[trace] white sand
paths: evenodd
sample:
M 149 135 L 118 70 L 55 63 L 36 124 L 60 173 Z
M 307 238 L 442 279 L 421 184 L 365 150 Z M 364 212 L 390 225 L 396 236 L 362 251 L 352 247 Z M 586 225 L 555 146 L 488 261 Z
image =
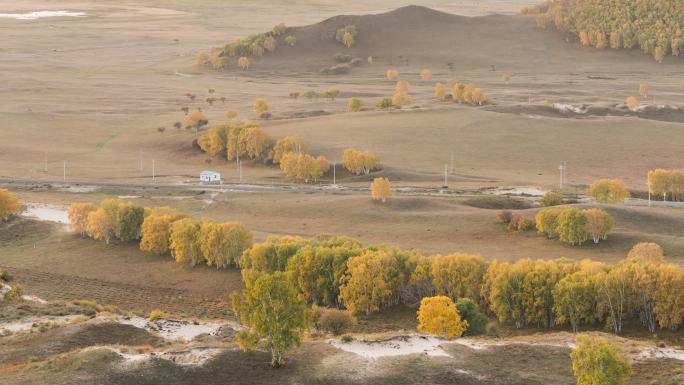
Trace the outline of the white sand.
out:
M 669 348 L 659 348 L 655 347 L 643 351 L 638 354 L 635 358 L 639 360 L 661 359 L 666 358 L 684 361 L 684 350 L 680 350 Z
M 192 322 L 183 320 L 169 320 L 160 318 L 154 321 L 150 321 L 141 317 L 122 317 L 117 321 L 123 324 L 131 325 L 158 334 L 162 337 L 169 340 L 176 340 L 180 339 L 186 341 L 190 341 L 202 334 L 216 335 L 219 331 L 221 327 L 225 327 L 238 328 L 234 325 L 218 323 L 200 323 L 196 324 Z
M 17 321 L 2 323 L 0 321 L 0 334 L 7 330 L 13 333 L 28 331 L 32 329 L 36 325 L 40 323 L 48 323 L 62 325 L 74 321 L 87 319 L 87 317 L 80 315 L 68 315 L 64 316 L 54 316 L 32 317 L 24 318 Z
M 56 222 L 64 224 L 68 224 L 67 209 L 61 207 L 50 205 L 27 204 L 25 209 L 22 213 L 22 216 L 33 218 L 41 220 L 46 221 Z
M 35 12 L 19 13 L 0 13 L 0 18 L 4 18 L 20 20 L 34 20 L 43 18 L 56 17 L 82 17 L 87 16 L 85 12 L 58 11 L 33 11 Z
M 329 343 L 339 349 L 359 355 L 365 358 L 376 358 L 415 354 L 424 354 L 430 356 L 450 356 L 439 346 L 446 341 L 433 337 L 415 335 L 413 336 L 404 336 L 396 337 L 386 340 L 371 341 L 357 340 L 347 343 L 337 340 L 329 340 Z

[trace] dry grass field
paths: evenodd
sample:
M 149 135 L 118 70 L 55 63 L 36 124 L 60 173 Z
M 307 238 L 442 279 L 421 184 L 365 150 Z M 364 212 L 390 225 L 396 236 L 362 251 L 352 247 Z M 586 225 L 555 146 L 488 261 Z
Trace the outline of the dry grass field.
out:
M 683 105 L 684 59 L 669 57 L 659 64 L 637 51 L 584 49 L 562 32 L 537 29 L 533 16 L 518 15 L 530 0 L 430 0 L 411 7 L 412 1 L 353 1 L 147 0 L 140 1 L 28 0 L 1 5 L 0 13 L 63 10 L 86 12 L 86 16 L 26 20 L 0 19 L 0 188 L 9 188 L 23 203 L 59 206 L 118 197 L 146 207 L 170 206 L 197 218 L 242 222 L 259 242 L 274 234 L 312 237 L 321 234 L 350 236 L 366 245 L 388 244 L 433 255 L 463 252 L 505 261 L 565 258 L 617 262 L 639 241 L 662 244 L 668 261 L 684 267 L 684 208 L 597 204 L 584 196 L 588 184 L 599 178 L 621 178 L 639 198 L 645 194 L 648 169 L 683 167 L 684 109 L 635 114 L 618 107 L 645 82 L 652 92 L 641 104 Z M 0 383 L 19 384 L 223 384 L 227 383 L 338 384 L 573 384 L 567 332 L 529 335 L 536 330 L 502 330 L 501 343 L 480 351 L 453 343 L 444 348 L 448 356 L 410 355 L 369 360 L 331 346 L 322 336 L 310 335 L 302 346 L 290 352 L 284 369 L 270 372 L 267 352 L 241 352 L 233 340 L 204 339 L 187 344 L 164 340 L 133 327 L 93 320 L 0 338 Z M 211 320 L 233 320 L 229 294 L 244 287 L 239 270 L 177 265 L 170 257 L 141 252 L 136 243 L 105 243 L 82 238 L 58 224 L 21 217 L 0 224 L 0 269 L 10 272 L 27 293 L 61 304 L 84 299 L 142 315 L 159 308 L 176 317 Z M 258 161 L 244 161 L 241 180 L 235 163 L 207 156 L 193 145 L 194 132 L 172 127 L 185 116 L 181 108 L 202 108 L 212 125 L 224 122 L 227 108 L 239 110 L 238 119 L 255 119 L 252 108 L 255 98 L 267 98 L 274 117 L 258 121 L 272 139 L 303 135 L 314 154 L 322 154 L 336 164 L 337 189 L 329 172 L 314 186 L 294 185 L 277 167 Z M 537 234 L 508 232 L 495 216 L 503 208 L 532 218 L 540 208 L 535 196 L 507 198 L 494 193 L 509 187 L 557 189 L 560 162 L 567 162 L 565 194 L 580 208 L 600 207 L 615 217 L 615 228 L 604 243 L 571 247 Z M 194 66 L 196 54 L 234 39 L 266 31 L 282 21 L 289 26 L 298 43 L 253 60 L 250 70 L 215 71 Z M 147 352 L 156 349 L 225 349 L 204 365 L 185 366 L 159 358 L 135 367 L 110 351 L 87 350 L 98 344 Z M 415 309 L 398 308 L 383 314 L 360 318 L 354 333 L 373 338 L 416 330 Z M 654 384 L 674 385 L 684 377 L 680 359 L 636 360 L 629 385 Z M 477 107 L 434 99 L 434 82 L 476 83 L 488 94 L 487 104 Z M 354 176 L 339 167 L 345 147 L 376 152 L 383 168 L 368 175 Z M 390 67 L 411 84 L 412 106 L 389 112 L 374 108 L 378 99 L 393 95 L 395 84 L 384 76 Z M 628 329 L 629 339 L 616 338 L 624 353 L 632 355 L 662 339 L 682 349 L 682 332 L 652 335 Z M 372 202 L 368 188 L 370 181 L 377 176 L 389 177 L 396 193 L 386 204 Z M 321 75 L 320 70 L 335 64 L 334 55 L 341 52 L 364 60 L 345 75 Z M 345 24 L 355 24 L 360 32 L 352 49 L 322 38 Z M 222 188 L 196 185 L 200 170 L 219 170 L 227 183 Z M 291 92 L 322 91 L 330 87 L 342 91 L 337 100 L 292 98 Z M 552 102 L 591 106 L 586 114 L 562 113 L 551 107 Z M 8 305 L 0 302 L 0 311 L 42 313 L 39 305 Z M 346 112 L 350 97 L 358 97 L 367 105 L 363 112 Z M 204 101 L 210 88 L 227 100 L 210 105 Z M 454 158 L 447 189 L 442 191 L 444 169 Z M 434 72 L 431 81 L 421 80 L 418 73 L 426 67 Z M 502 71 L 513 75 L 508 83 L 501 79 Z M 192 102 L 184 94 L 198 95 Z

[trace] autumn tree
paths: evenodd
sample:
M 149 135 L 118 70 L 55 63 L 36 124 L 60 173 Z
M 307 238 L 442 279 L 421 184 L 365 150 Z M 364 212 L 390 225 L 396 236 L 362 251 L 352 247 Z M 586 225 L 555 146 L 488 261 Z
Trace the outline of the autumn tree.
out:
M 296 44 L 297 40 L 297 39 L 295 36 L 291 35 L 285 37 L 284 41 L 287 45 L 292 47 L 293 46 Z
M 395 87 L 395 93 L 407 93 L 410 87 L 410 83 L 407 81 L 399 80 L 401 81 L 397 81 Z
M 386 73 L 386 78 L 391 81 L 395 81 L 397 80 L 399 76 L 399 72 L 396 70 L 392 69 L 388 69 Z
M 553 290 L 554 307 L 553 308 L 556 323 L 559 325 L 570 324 L 575 334 L 581 325 L 593 324 L 597 319 L 597 302 L 598 294 L 592 274 L 586 271 L 577 271 L 561 279 L 555 286 Z
M 511 79 L 511 77 L 510 73 L 506 72 L 503 72 L 501 76 L 501 78 L 504 82 L 508 83 Z
M 183 218 L 172 223 L 170 228 L 169 247 L 172 257 L 179 263 L 187 263 L 192 267 L 205 261 L 200 246 L 201 242 L 200 233 L 201 222 L 188 218 Z
M 601 179 L 593 183 L 588 190 L 587 193 L 599 203 L 608 203 L 612 204 L 621 202 L 630 197 L 630 193 L 625 186 L 624 182 L 618 179 Z
M 0 189 L 0 220 L 5 221 L 10 217 L 18 213 L 21 207 L 19 200 L 7 189 Z
M 634 307 L 635 298 L 634 293 L 634 289 L 631 285 L 631 276 L 629 270 L 622 266 L 614 266 L 606 272 L 601 272 L 595 275 L 597 290 L 599 294 L 598 301 L 598 310 L 603 316 L 606 322 L 606 326 L 612 329 L 615 334 L 619 334 L 622 330 L 624 324 L 624 320 L 628 318 Z
M 438 82 L 438 83 L 435 84 L 435 93 L 434 91 L 435 98 L 437 98 L 439 100 L 443 100 L 446 92 L 445 88 L 443 84 Z
M 577 380 L 577 385 L 623 385 L 632 372 L 628 361 L 621 357 L 617 349 L 601 337 L 585 335 L 579 335 L 576 344 L 570 354 L 572 362 L 573 372 Z
M 218 269 L 230 266 L 237 266 L 240 257 L 246 249 L 252 246 L 253 240 L 252 232 L 237 222 L 216 223 L 209 221 L 205 221 L 200 225 L 199 234 L 199 248 L 208 265 L 214 266 Z
M 639 259 L 646 262 L 654 264 L 660 264 L 665 262 L 664 252 L 661 246 L 656 243 L 645 242 L 641 242 L 634 245 L 628 254 L 627 259 Z
M 392 102 L 392 106 L 400 107 L 404 105 L 411 104 L 412 100 L 411 96 L 404 92 L 398 92 L 393 95 L 391 100 Z
M 419 75 L 422 80 L 426 81 L 431 79 L 433 74 L 431 73 L 433 72 L 429 69 L 424 69 L 420 71 Z
M 186 115 L 183 121 L 182 125 L 187 129 L 194 129 L 196 134 L 199 130 L 199 129 L 208 124 L 208 121 L 205 115 L 199 110 L 195 110 Z
M 119 233 L 119 238 L 123 241 L 131 241 L 140 239 L 141 233 L 141 227 L 144 220 L 144 208 L 133 204 L 129 202 L 120 205 L 118 211 Z
M 536 214 L 535 218 L 535 222 L 536 228 L 538 232 L 546 235 L 549 239 L 557 237 L 558 235 L 557 229 L 558 217 L 564 209 L 555 207 L 541 210 Z
M 558 214 L 557 221 L 556 231 L 558 234 L 560 240 L 571 245 L 580 245 L 586 241 L 588 236 L 586 229 L 587 219 L 583 212 L 581 210 L 574 208 L 568 208 L 563 210 Z
M 355 39 L 358 32 L 355 25 L 348 25 L 344 27 L 337 30 L 335 38 L 336 40 L 344 45 L 349 48 L 355 44 Z
M 608 213 L 600 209 L 595 208 L 591 209 L 583 210 L 583 213 L 586 219 L 586 232 L 592 239 L 594 243 L 598 243 L 602 240 L 607 239 L 607 235 L 612 229 L 614 224 L 614 220 Z
M 639 105 L 639 103 L 635 96 L 628 96 L 625 102 L 627 106 L 630 110 L 635 111 Z
M 390 181 L 386 178 L 379 177 L 375 178 L 371 184 L 371 191 L 372 199 L 376 201 L 380 200 L 383 203 L 385 203 L 387 198 L 392 195 Z
M 272 236 L 267 238 L 264 242 L 255 244 L 244 252 L 239 261 L 239 265 L 241 269 L 250 269 L 258 272 L 267 273 L 271 273 L 277 271 L 285 271 L 288 266 L 288 261 L 302 248 L 306 246 L 309 242 L 300 237 L 286 236 L 277 237 Z
M 69 206 L 67 214 L 68 218 L 69 224 L 72 230 L 80 233 L 81 237 L 85 237 L 87 233 L 88 219 L 88 214 L 93 211 L 97 210 L 97 206 L 93 204 L 81 203 L 74 203 Z M 1 190 L 0 194 L 2 194 Z
M 370 250 L 365 250 L 361 255 L 350 258 L 347 262 L 347 270 L 341 281 L 340 292 L 340 299 L 347 309 L 354 313 L 358 313 L 362 312 L 368 315 L 372 312 L 379 311 L 384 303 L 392 296 L 391 281 L 389 266 L 391 257 L 386 251 L 380 250 L 376 251 Z
M 563 203 L 563 195 L 562 193 L 553 191 L 550 191 L 546 193 L 545 194 L 540 201 L 540 204 L 545 207 L 562 205 Z
M 469 298 L 477 300 L 480 296 L 480 287 L 482 286 L 484 275 L 487 269 L 487 264 L 483 257 L 475 255 L 457 254 L 442 256 L 431 257 L 430 263 L 432 282 L 435 289 L 435 293 L 439 295 L 445 295 L 455 301 L 461 298 Z
M 663 200 L 667 200 L 668 196 L 672 201 L 682 201 L 684 198 L 684 170 L 677 170 L 655 169 L 648 172 L 648 180 L 650 192 L 656 195 L 663 195 Z
M 288 350 L 299 345 L 302 337 L 308 325 L 308 318 L 306 304 L 300 297 L 289 281 L 285 273 L 277 272 L 270 274 L 259 274 L 246 270 L 242 272 L 246 288 L 240 293 L 236 293 L 232 296 L 233 308 L 240 321 L 250 329 L 240 331 L 238 342 L 250 341 L 251 345 L 242 343 L 242 348 L 253 348 L 252 344 L 260 339 L 264 340 L 266 347 L 270 350 L 272 359 L 271 364 L 274 368 L 281 367 L 284 363 L 283 354 Z
M 231 120 L 237 117 L 238 115 L 238 111 L 234 109 L 230 109 L 226 111 L 225 115 L 228 120 Z
M 295 180 L 304 181 L 305 183 L 312 182 L 316 182 L 330 169 L 330 163 L 325 157 L 321 156 L 315 157 L 308 154 L 300 154 L 292 152 L 282 155 L 280 162 L 280 168 L 286 175 L 288 177 Z
M 639 94 L 643 97 L 645 98 L 648 97 L 650 91 L 650 87 L 646 84 L 640 84 L 639 89 Z
M 486 283 L 483 285 L 485 289 L 483 294 L 487 294 L 487 300 L 493 313 L 495 314 L 500 322 L 513 322 L 517 328 L 521 328 L 526 325 L 525 311 L 523 299 L 523 285 L 525 276 L 531 269 L 532 261 L 526 259 L 519 261 L 512 265 L 509 263 L 492 263 L 489 268 L 486 274 Z
M 465 331 L 468 325 L 467 321 L 462 321 L 455 305 L 449 297 L 443 296 L 436 296 L 423 298 L 417 315 L 418 321 L 418 330 L 424 332 L 432 334 L 448 339 L 452 339 L 460 337 Z
M 304 138 L 300 136 L 288 136 L 278 140 L 272 150 L 271 157 L 273 164 L 279 164 L 283 156 L 288 153 L 292 152 L 298 154 L 306 153 L 308 148 L 308 147 L 304 141 Z
M 365 174 L 367 175 L 378 167 L 379 163 L 379 159 L 374 153 L 367 151 L 360 151 L 348 148 L 344 150 L 342 163 L 343 167 L 349 171 L 357 175 Z
M 656 284 L 654 296 L 655 314 L 660 328 L 667 329 L 674 331 L 678 330 L 684 320 L 684 294 L 684 271 L 676 266 L 671 264 L 662 264 L 657 268 L 655 280 Z
M 354 97 L 353 97 L 349 100 L 348 107 L 348 111 L 351 112 L 358 112 L 362 110 L 364 105 L 362 100 L 358 98 Z
M 161 255 L 166 254 L 169 250 L 169 240 L 171 224 L 177 220 L 184 218 L 185 215 L 174 209 L 167 207 L 159 207 L 151 209 L 146 209 L 146 213 L 145 218 L 141 227 L 141 233 L 140 250 L 149 252 Z
M 451 87 L 451 95 L 452 99 L 454 102 L 458 102 L 459 104 L 463 102 L 463 88 L 458 83 L 454 83 Z
M 522 269 L 528 269 L 523 278 L 522 287 L 522 303 L 525 320 L 527 324 L 535 324 L 541 327 L 551 328 L 555 325 L 554 306 L 554 300 L 553 291 L 558 282 L 566 275 L 567 270 L 562 262 L 541 260 L 537 260 L 528 265 L 522 264 Z
M 98 240 L 104 240 L 108 245 L 112 238 L 118 238 L 120 235 L 119 211 L 122 205 L 122 202 L 116 199 L 105 199 L 100 204 L 99 208 L 96 210 L 88 213 L 86 231 L 91 238 Z
M 254 107 L 254 112 L 256 116 L 263 118 L 263 117 L 267 117 L 270 113 L 270 107 L 266 99 L 262 98 L 258 98 L 255 100 Z

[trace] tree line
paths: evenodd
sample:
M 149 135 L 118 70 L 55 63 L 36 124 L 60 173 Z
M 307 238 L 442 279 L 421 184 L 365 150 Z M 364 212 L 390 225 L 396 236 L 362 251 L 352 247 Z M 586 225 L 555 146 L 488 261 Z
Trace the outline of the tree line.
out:
M 244 274 L 269 274 L 281 271 L 303 299 L 310 304 L 347 309 L 354 313 L 370 314 L 401 304 L 415 306 L 425 297 L 446 296 L 455 302 L 462 298 L 468 298 L 479 304 L 501 322 L 521 327 L 529 325 L 550 328 L 569 324 L 574 330 L 603 323 L 618 335 L 626 323 L 639 323 L 652 332 L 659 328 L 677 330 L 684 319 L 684 271 L 674 265 L 665 263 L 662 249 L 654 244 L 638 244 L 626 259 L 614 265 L 588 260 L 522 260 L 515 262 L 487 261 L 481 256 L 462 254 L 426 257 L 414 250 L 404 250 L 383 245 L 363 247 L 358 241 L 344 237 L 318 237 L 308 240 L 296 237 L 272 237 L 245 251 L 238 263 Z
M 552 25 L 561 30 L 575 34 L 583 45 L 604 49 L 609 47 L 615 49 L 639 47 L 644 53 L 652 55 L 659 63 L 667 55 L 679 56 L 684 46 L 684 3 L 677 0 L 565 0 L 563 1 L 549 1 L 540 9 L 542 13 L 537 16 L 537 24 L 544 29 Z
M 656 169 L 648 172 L 648 177 L 649 189 L 652 194 L 663 196 L 663 200 L 680 201 L 684 198 L 684 170 L 676 170 Z
M 82 236 L 105 241 L 108 245 L 114 238 L 124 242 L 139 241 L 140 250 L 160 255 L 170 255 L 179 263 L 184 263 L 194 266 L 202 263 L 219 268 L 236 266 L 243 252 L 253 245 L 253 237 L 251 231 L 237 222 L 218 223 L 206 219 L 198 220 L 191 218 L 176 210 L 168 207 L 147 208 L 117 199 L 104 199 L 99 206 L 86 203 L 73 203 L 68 210 L 68 217 L 71 228 Z

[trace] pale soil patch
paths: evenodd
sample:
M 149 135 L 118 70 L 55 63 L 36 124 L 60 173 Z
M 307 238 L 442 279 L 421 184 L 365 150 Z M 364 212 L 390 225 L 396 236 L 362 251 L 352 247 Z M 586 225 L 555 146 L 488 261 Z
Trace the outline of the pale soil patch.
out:
M 133 366 L 142 364 L 154 358 L 170 361 L 180 366 L 201 366 L 214 357 L 225 351 L 225 349 L 215 348 L 193 348 L 182 350 L 158 351 L 146 352 L 142 353 L 132 348 L 126 348 L 112 347 L 108 346 L 104 347 L 95 346 L 84 349 L 82 353 L 98 349 L 107 349 L 119 355 L 123 360 L 122 364 L 125 366 Z
M 38 220 L 55 222 L 63 224 L 68 224 L 67 209 L 58 206 L 41 204 L 37 204 L 27 203 L 25 209 L 22 213 L 22 216 L 38 219 Z
M 446 341 L 435 337 L 414 335 L 412 336 L 400 336 L 382 340 L 356 340 L 349 342 L 344 342 L 337 340 L 329 340 L 330 344 L 345 351 L 357 354 L 365 358 L 369 358 L 373 359 L 378 358 L 414 354 L 424 354 L 430 356 L 450 356 L 439 346 Z
M 176 340 L 191 341 L 198 336 L 202 334 L 217 335 L 223 327 L 229 327 L 236 330 L 240 329 L 237 324 L 206 322 L 202 322 L 183 320 L 158 319 L 153 321 L 149 321 L 141 317 L 123 317 L 117 320 L 117 321 L 123 324 L 131 325 L 157 334 L 166 339 L 176 341 Z
M 0 336 L 6 331 L 14 333 L 29 331 L 36 327 L 40 326 L 40 324 L 61 325 L 73 322 L 87 319 L 88 318 L 81 315 L 67 315 L 63 316 L 28 317 L 15 321 L 3 323 L 0 322 Z
M 25 20 L 34 20 L 43 18 L 62 17 L 82 17 L 86 16 L 86 12 L 79 12 L 67 11 L 61 10 L 63 11 L 37 11 L 22 13 L 0 13 L 0 19 L 4 18 L 8 19 Z

